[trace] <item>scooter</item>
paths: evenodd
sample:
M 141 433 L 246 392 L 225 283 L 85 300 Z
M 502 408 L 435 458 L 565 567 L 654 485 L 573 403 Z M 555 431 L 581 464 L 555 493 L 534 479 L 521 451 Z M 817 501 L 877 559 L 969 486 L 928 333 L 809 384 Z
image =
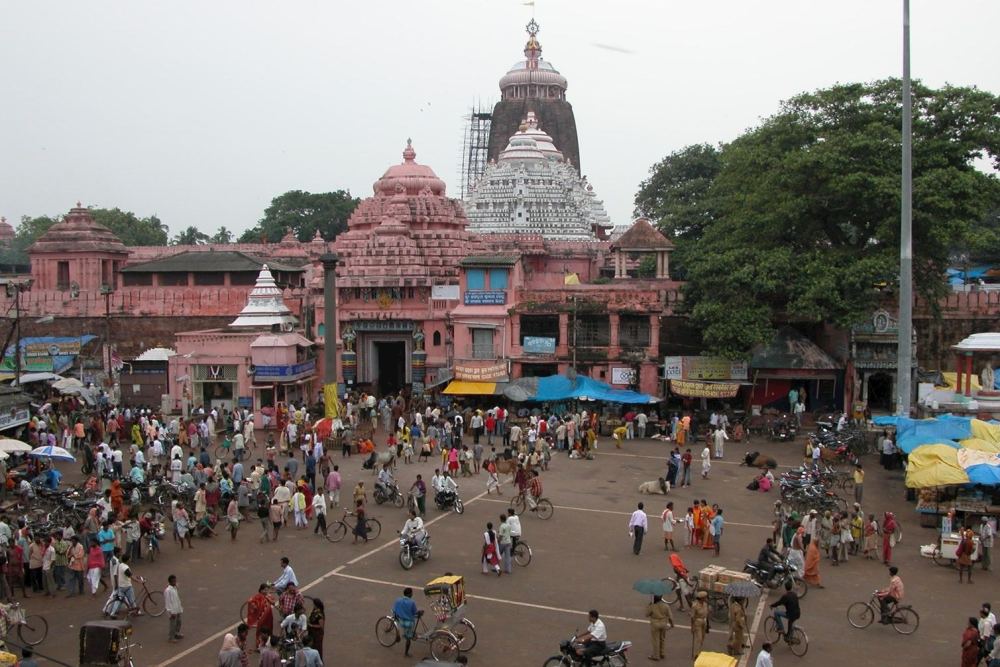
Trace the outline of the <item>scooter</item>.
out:
M 632 646 L 632 642 L 627 641 L 606 642 L 604 651 L 597 655 L 591 656 L 589 664 L 598 667 L 623 667 L 628 664 L 627 653 Z M 575 651 L 583 645 L 575 641 L 575 636 L 560 643 L 560 655 L 553 656 L 546 661 L 545 665 L 556 664 L 568 667 L 580 667 L 585 664 L 583 659 Z
M 418 540 L 401 534 L 399 539 L 400 545 L 399 561 L 404 570 L 410 570 L 414 565 L 417 560 L 428 560 L 431 555 L 430 535 L 425 532 L 423 540 Z

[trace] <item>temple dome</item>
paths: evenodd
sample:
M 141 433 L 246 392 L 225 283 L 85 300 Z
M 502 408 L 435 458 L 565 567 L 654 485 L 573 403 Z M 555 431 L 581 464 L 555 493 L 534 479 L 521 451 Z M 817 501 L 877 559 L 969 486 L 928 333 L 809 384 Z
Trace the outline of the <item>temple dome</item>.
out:
M 255 284 L 249 293 L 247 303 L 238 316 L 229 326 L 233 328 L 257 328 L 270 330 L 276 324 L 284 330 L 291 330 L 298 322 L 283 300 L 282 291 L 277 285 L 266 263 L 262 267 Z
M 498 157 L 499 161 L 536 158 L 543 158 L 560 162 L 565 161 L 563 154 L 555 145 L 551 137 L 539 128 L 537 118 L 534 112 L 529 111 L 519 128 L 518 132 L 512 136 L 507 146 Z
M 526 27 L 529 37 L 524 50 L 525 60 L 514 63 L 508 72 L 500 79 L 499 84 L 501 92 L 513 87 L 532 85 L 542 87 L 556 86 L 564 93 L 568 86 L 566 78 L 559 73 L 552 64 L 541 59 L 542 48 L 537 39 L 538 25 L 533 19 Z M 529 92 L 528 96 L 535 96 Z
M 119 238 L 108 228 L 94 221 L 89 210 L 78 202 L 76 207 L 72 208 L 63 220 L 53 225 L 29 247 L 29 253 L 62 252 L 100 252 L 122 254 L 127 254 L 128 250 Z
M 419 164 L 415 160 L 416 154 L 410 139 L 407 139 L 407 145 L 403 153 L 403 160 L 402 164 L 391 166 L 373 186 L 374 193 L 390 196 L 395 195 L 400 190 L 410 195 L 420 194 L 423 190 L 428 190 L 435 195 L 445 195 L 445 183 L 438 177 L 431 167 Z
M 8 245 L 15 238 L 15 229 L 7 222 L 5 217 L 0 217 L 0 245 Z

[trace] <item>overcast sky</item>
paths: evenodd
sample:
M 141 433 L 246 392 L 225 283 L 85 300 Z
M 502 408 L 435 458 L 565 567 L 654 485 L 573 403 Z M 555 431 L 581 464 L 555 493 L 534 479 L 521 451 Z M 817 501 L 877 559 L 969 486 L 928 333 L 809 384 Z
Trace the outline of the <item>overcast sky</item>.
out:
M 532 8 L 520 0 L 232 1 L 213 0 L 46 2 L 0 2 L 0 213 L 16 224 L 22 215 L 63 214 L 76 202 L 158 215 L 175 232 L 192 224 L 211 234 L 221 225 L 238 232 L 256 223 L 273 197 L 290 189 L 325 191 L 343 188 L 363 197 L 388 166 L 399 161 L 407 137 L 412 137 L 418 162 L 431 165 L 457 197 L 464 115 L 476 101 L 493 104 L 499 97 L 497 81 L 521 55 Z M 776 110 L 781 99 L 831 84 L 898 76 L 901 71 L 901 0 L 539 0 L 534 10 L 544 55 L 567 79 L 578 126 L 582 166 L 617 225 L 629 221 L 635 189 L 655 161 L 688 143 L 728 141 Z M 996 50 L 1000 8 L 998 0 L 912 0 L 913 75 L 936 87 L 946 82 L 1000 91 L 1000 62 Z

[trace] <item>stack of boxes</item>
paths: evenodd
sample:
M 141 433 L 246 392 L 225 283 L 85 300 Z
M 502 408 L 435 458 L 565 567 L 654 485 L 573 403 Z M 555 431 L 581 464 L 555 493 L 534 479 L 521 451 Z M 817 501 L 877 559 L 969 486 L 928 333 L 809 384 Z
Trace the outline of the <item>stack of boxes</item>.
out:
M 751 581 L 750 575 L 746 573 L 726 569 L 718 565 L 710 565 L 699 571 L 699 589 L 713 592 L 722 593 L 726 585 L 735 581 Z

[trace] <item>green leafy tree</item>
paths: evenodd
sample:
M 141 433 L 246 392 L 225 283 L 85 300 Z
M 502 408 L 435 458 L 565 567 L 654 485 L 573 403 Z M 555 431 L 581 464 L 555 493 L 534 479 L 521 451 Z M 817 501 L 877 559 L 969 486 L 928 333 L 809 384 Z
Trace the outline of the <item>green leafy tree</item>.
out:
M 721 168 L 721 147 L 704 144 L 695 144 L 669 155 L 650 169 L 650 177 L 641 183 L 635 199 L 635 215 L 646 217 L 655 223 L 662 232 L 675 239 L 700 238 L 706 226 L 714 220 L 716 215 L 710 193 L 711 187 Z
M 341 190 L 324 193 L 311 193 L 293 189 L 273 199 L 264 216 L 255 227 L 249 229 L 240 236 L 240 242 L 278 242 L 290 229 L 300 241 L 310 241 L 318 230 L 324 239 L 331 240 L 347 228 L 347 221 L 360 200 L 351 196 L 348 191 Z
M 174 237 L 171 242 L 172 245 L 200 245 L 208 243 L 211 240 L 209 236 L 193 226 L 189 226 Z
M 220 226 L 216 234 L 211 237 L 209 241 L 211 243 L 225 244 L 232 243 L 235 235 L 224 226 Z
M 828 322 L 845 327 L 864 319 L 897 286 L 900 218 L 901 120 L 900 81 L 887 80 L 866 84 L 841 85 L 795 97 L 782 105 L 777 113 L 719 150 L 719 171 L 706 187 L 703 174 L 680 168 L 705 152 L 695 147 L 674 154 L 659 164 L 666 172 L 661 179 L 655 170 L 637 197 L 637 208 L 654 212 L 660 224 L 677 239 L 677 259 L 686 269 L 685 303 L 707 349 L 734 358 L 746 357 L 755 345 L 771 340 L 776 320 L 806 323 Z M 936 91 L 915 82 L 913 134 L 914 278 L 917 291 L 933 301 L 946 290 L 944 275 L 953 247 L 999 248 L 1000 237 L 995 226 L 981 224 L 1000 203 L 1000 183 L 995 176 L 976 168 L 974 161 L 985 157 L 994 169 L 1000 166 L 1000 98 L 975 88 L 945 87 Z M 699 227 L 690 221 L 709 221 Z M 698 198 L 683 196 L 694 190 Z

